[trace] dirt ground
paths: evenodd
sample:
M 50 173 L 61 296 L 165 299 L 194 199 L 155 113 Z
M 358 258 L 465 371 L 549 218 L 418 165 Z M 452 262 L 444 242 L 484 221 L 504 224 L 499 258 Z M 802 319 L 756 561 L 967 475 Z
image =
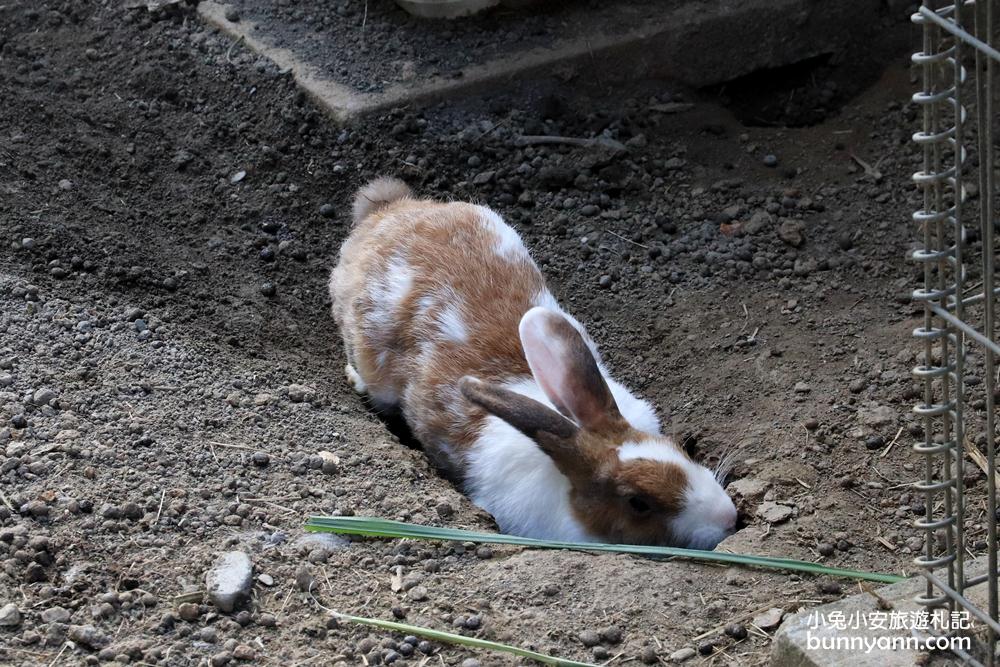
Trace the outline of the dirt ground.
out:
M 911 525 L 923 502 L 906 487 L 919 475 L 910 445 L 921 428 L 912 417 L 915 316 L 908 295 L 918 276 L 906 259 L 917 198 L 909 177 L 919 164 L 909 139 L 915 121 L 908 61 L 902 54 L 870 89 L 809 127 L 744 126 L 717 99 L 652 81 L 610 92 L 581 80 L 552 94 L 542 86 L 432 108 L 397 110 L 350 127 L 336 127 L 299 95 L 286 75 L 200 24 L 189 8 L 156 13 L 118 3 L 33 0 L 0 4 L 0 452 L 0 661 L 11 665 L 125 663 L 179 665 L 518 664 L 512 659 L 329 622 L 323 607 L 451 630 L 591 662 L 765 665 L 773 626 L 754 616 L 767 609 L 793 610 L 857 591 L 851 584 L 820 578 L 615 556 L 306 536 L 300 527 L 309 514 L 356 514 L 490 531 L 493 524 L 361 403 L 344 381 L 342 356 L 324 283 L 346 229 L 353 190 L 372 176 L 395 172 L 425 195 L 487 202 L 521 230 L 561 302 L 590 328 L 615 376 L 655 403 L 698 458 L 711 462 L 735 449 L 732 487 L 748 525 L 719 548 L 889 572 L 906 572 L 921 539 Z M 255 575 L 250 603 L 227 614 L 202 597 L 204 575 L 222 552 L 248 553 Z M 605 133 L 628 146 L 623 156 L 572 147 L 515 147 L 511 138 L 523 133 L 582 137 Z M 818 106 L 830 101 L 820 85 L 811 90 Z

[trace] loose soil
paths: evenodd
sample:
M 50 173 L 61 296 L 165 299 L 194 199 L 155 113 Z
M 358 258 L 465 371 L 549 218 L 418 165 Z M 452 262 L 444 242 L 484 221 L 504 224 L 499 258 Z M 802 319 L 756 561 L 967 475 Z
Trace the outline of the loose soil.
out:
M 679 439 L 710 465 L 732 451 L 734 487 L 747 526 L 719 548 L 888 572 L 911 571 L 922 501 L 906 487 L 921 474 L 910 446 L 922 427 L 912 417 L 915 313 L 908 296 L 919 274 L 906 260 L 918 196 L 908 178 L 920 162 L 908 139 L 915 122 L 907 60 L 901 55 L 870 90 L 808 128 L 746 127 L 717 102 L 660 82 L 637 82 L 632 90 L 513 89 L 498 97 L 388 113 L 340 128 L 312 108 L 284 74 L 201 24 L 186 5 L 155 13 L 113 4 L 33 0 L 0 5 L 0 491 L 0 607 L 13 603 L 20 617 L 0 629 L 0 661 L 15 665 L 129 662 L 148 664 L 425 664 L 423 653 L 397 635 L 330 622 L 326 608 L 446 629 L 588 661 L 661 660 L 690 647 L 696 664 L 766 664 L 771 630 L 752 626 L 753 614 L 774 606 L 788 612 L 854 591 L 852 586 L 823 578 L 616 556 L 394 541 L 305 538 L 301 526 L 309 514 L 356 514 L 489 531 L 494 525 L 355 397 L 342 376 L 344 360 L 330 314 L 325 280 L 348 226 L 350 196 L 368 178 L 395 172 L 425 195 L 487 202 L 519 228 L 563 304 L 589 327 L 615 376 L 657 404 Z M 202 595 L 205 573 L 220 554 L 236 548 L 250 554 L 256 579 L 246 608 L 222 614 Z M 520 134 L 607 135 L 627 145 L 623 155 L 567 146 L 516 147 L 513 138 Z M 426 644 L 435 664 L 518 664 L 509 657 Z M 970 511 L 970 531 L 984 530 Z

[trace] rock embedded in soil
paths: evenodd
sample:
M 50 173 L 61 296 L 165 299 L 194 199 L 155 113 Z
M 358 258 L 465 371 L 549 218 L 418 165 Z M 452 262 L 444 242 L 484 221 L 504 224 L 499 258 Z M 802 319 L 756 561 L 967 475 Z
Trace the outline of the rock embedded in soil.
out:
M 766 481 L 756 478 L 747 477 L 735 480 L 726 487 L 729 494 L 738 500 L 751 501 L 755 502 L 761 500 L 766 492 L 769 484 Z
M 623 632 L 618 626 L 610 626 L 600 631 L 600 637 L 603 642 L 610 644 L 620 644 L 623 638 Z
M 57 622 L 60 623 L 68 623 L 71 617 L 70 611 L 62 607 L 57 606 L 44 610 L 41 615 L 42 622 L 49 623 Z
M 760 503 L 755 513 L 757 517 L 771 524 L 777 524 L 785 521 L 791 518 L 794 513 L 793 509 L 785 505 L 781 505 L 771 501 Z
M 111 640 L 108 636 L 93 625 L 74 625 L 69 628 L 68 636 L 71 640 L 92 650 L 98 650 L 103 648 L 109 644 Z
M 740 623 L 732 623 L 734 624 L 727 625 L 725 629 L 725 634 L 738 641 L 746 638 L 748 634 L 746 627 Z
M 312 401 L 315 396 L 315 390 L 304 385 L 296 384 L 292 384 L 287 387 L 288 399 L 296 403 Z
M 407 592 L 407 596 L 410 600 L 418 602 L 427 600 L 429 596 L 427 588 L 423 586 L 417 586 Z
M 778 231 L 779 238 L 784 242 L 794 247 L 798 247 L 802 245 L 804 241 L 804 227 L 803 223 L 793 220 L 785 220 L 780 225 Z
M 33 393 L 32 400 L 33 404 L 37 406 L 44 406 L 50 404 L 52 400 L 56 398 L 56 393 L 52 390 L 48 388 L 40 388 Z
M 696 656 L 698 652 L 694 649 L 689 647 L 684 647 L 670 654 L 669 659 L 672 663 L 682 663 Z
M 0 627 L 16 627 L 20 625 L 22 621 L 22 617 L 19 608 L 13 603 L 9 603 L 0 608 Z
M 206 586 L 210 601 L 222 612 L 229 613 L 249 601 L 252 582 L 252 564 L 248 555 L 241 551 L 232 551 L 223 554 L 218 558 L 213 566 L 206 574 Z
M 754 617 L 752 623 L 761 629 L 766 631 L 775 629 L 780 625 L 784 613 L 783 609 L 774 607 Z
M 897 417 L 896 412 L 891 408 L 887 406 L 878 406 L 876 407 L 859 409 L 857 412 L 857 419 L 863 426 L 876 427 L 886 426 L 894 423 Z
M 186 602 L 178 606 L 178 614 L 180 618 L 186 621 L 196 621 L 200 614 L 199 606 L 197 604 Z
M 308 565 L 302 564 L 297 569 L 295 575 L 296 584 L 300 591 L 308 592 L 314 586 L 315 579 Z

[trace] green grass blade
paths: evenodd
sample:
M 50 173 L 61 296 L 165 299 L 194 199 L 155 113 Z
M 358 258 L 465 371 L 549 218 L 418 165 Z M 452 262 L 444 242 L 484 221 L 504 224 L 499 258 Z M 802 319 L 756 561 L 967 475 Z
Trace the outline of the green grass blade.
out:
M 830 567 L 800 560 L 668 547 L 549 541 L 502 534 L 476 532 L 460 529 L 425 526 L 375 518 L 357 517 L 328 517 L 312 516 L 305 525 L 306 530 L 316 532 L 330 532 L 362 536 L 517 545 L 536 548 L 622 553 L 650 556 L 669 557 L 698 561 L 750 566 L 885 583 L 894 583 L 904 580 L 903 576 Z
M 500 643 L 412 625 L 372 618 L 361 617 L 330 611 L 337 619 L 407 634 L 411 634 L 442 642 L 502 652 L 534 660 L 541 663 L 558 667 L 600 667 L 596 665 L 547 655 L 526 649 Z

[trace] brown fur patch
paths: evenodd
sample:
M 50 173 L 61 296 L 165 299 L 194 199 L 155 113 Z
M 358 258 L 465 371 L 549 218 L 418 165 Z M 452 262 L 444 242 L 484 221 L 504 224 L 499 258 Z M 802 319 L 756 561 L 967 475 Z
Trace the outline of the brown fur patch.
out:
M 348 359 L 365 379 L 371 396 L 377 400 L 380 394 L 395 395 L 411 429 L 436 461 L 449 459 L 437 444 L 446 443 L 459 454 L 474 441 L 486 413 L 463 400 L 456 387 L 460 378 L 468 374 L 491 383 L 531 375 L 516 331 L 522 315 L 534 305 L 534 298 L 545 289 L 545 281 L 530 258 L 505 257 L 496 252 L 499 239 L 482 221 L 482 209 L 471 204 L 402 199 L 372 213 L 360 223 L 342 247 L 339 263 L 332 273 L 330 287 L 335 319 L 340 326 Z M 385 275 L 394 256 L 401 256 L 413 272 L 412 285 L 389 326 L 375 332 L 364 324 L 378 306 L 370 297 L 371 282 Z M 447 305 L 458 306 L 469 340 L 465 345 L 441 339 L 433 324 Z M 421 302 L 430 300 L 434 305 L 423 310 Z M 424 354 L 428 342 L 432 353 Z
M 675 464 L 640 459 L 622 462 L 618 458 L 617 449 L 623 442 L 649 440 L 651 436 L 637 432 L 627 426 L 611 434 L 581 436 L 582 444 L 595 464 L 591 479 L 574 479 L 571 500 L 574 514 L 592 533 L 613 542 L 636 544 L 673 545 L 673 537 L 669 532 L 669 522 L 683 510 L 683 500 L 688 481 L 685 472 Z M 634 495 L 639 496 L 650 506 L 650 512 L 640 515 L 629 504 L 629 498 Z M 667 438 L 658 438 L 666 444 L 674 446 Z

